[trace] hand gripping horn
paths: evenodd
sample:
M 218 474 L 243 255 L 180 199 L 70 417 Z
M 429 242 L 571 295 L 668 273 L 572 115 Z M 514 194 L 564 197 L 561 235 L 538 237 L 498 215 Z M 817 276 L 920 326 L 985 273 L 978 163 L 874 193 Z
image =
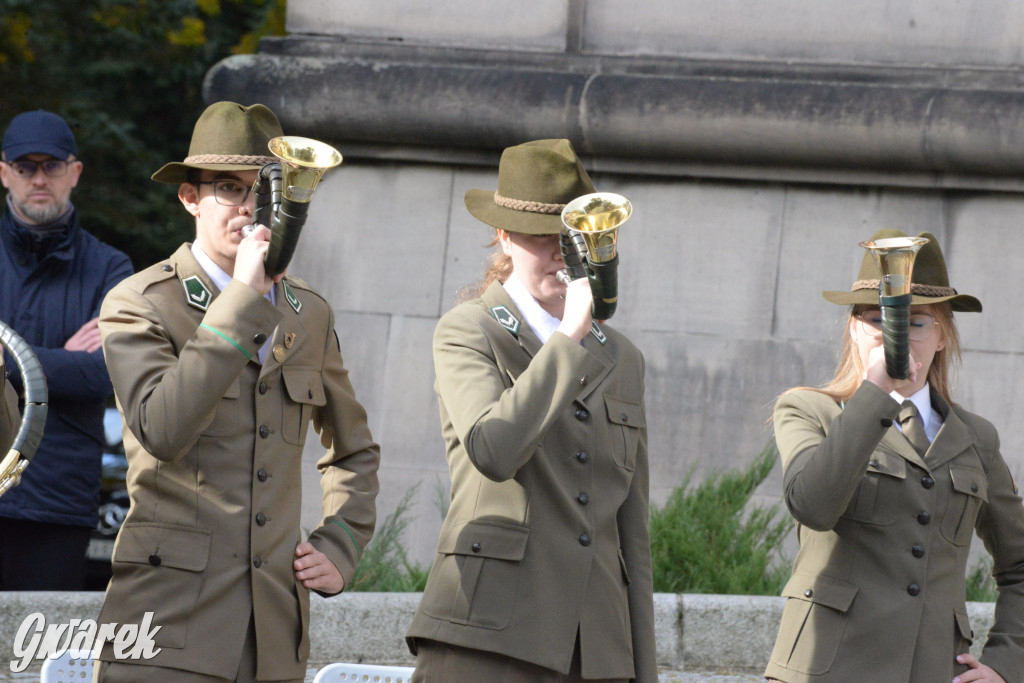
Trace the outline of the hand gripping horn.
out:
M 919 249 L 930 240 L 920 237 L 895 237 L 862 242 L 858 245 L 867 249 L 875 258 L 882 275 L 879 281 L 879 298 L 882 320 L 883 345 L 887 374 L 894 379 L 906 379 L 910 376 L 909 363 L 909 322 L 912 297 L 911 290 L 912 269 Z
M 596 320 L 607 320 L 614 314 L 617 303 L 617 236 L 619 227 L 631 216 L 632 206 L 629 200 L 620 195 L 612 193 L 590 193 L 577 198 L 567 204 L 560 215 L 563 225 L 560 237 L 560 243 L 565 269 L 558 274 L 558 280 L 565 283 L 584 277 L 589 277 L 593 298 L 592 314 Z
M 342 155 L 333 147 L 317 140 L 295 136 L 283 136 L 270 139 L 268 146 L 272 154 L 280 160 L 263 166 L 254 185 L 255 205 L 253 224 L 267 226 L 271 231 L 271 238 L 265 261 L 265 273 L 271 278 L 285 271 L 294 253 L 301 230 L 307 218 L 308 207 L 315 188 L 325 171 L 341 163 Z M 250 230 L 242 230 L 246 236 Z
M 4 323 L 0 321 L 0 344 L 9 351 L 21 373 L 24 387 L 24 410 L 21 424 L 9 451 L 0 464 L 0 496 L 20 482 L 22 474 L 35 454 L 42 438 L 46 419 L 48 394 L 45 378 L 41 365 L 29 344 Z

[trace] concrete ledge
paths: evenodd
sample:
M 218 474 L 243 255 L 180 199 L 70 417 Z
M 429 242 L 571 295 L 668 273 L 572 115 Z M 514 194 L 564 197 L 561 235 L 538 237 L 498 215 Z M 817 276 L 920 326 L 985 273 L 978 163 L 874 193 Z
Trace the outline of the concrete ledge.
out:
M 658 663 L 661 668 L 679 671 L 724 671 L 760 673 L 770 655 L 783 605 L 783 598 L 771 596 L 745 596 L 656 594 L 655 599 L 655 616 Z M 421 597 L 419 593 L 353 593 L 329 600 L 314 595 L 311 606 L 311 664 L 317 666 L 336 661 L 363 662 L 410 665 L 415 662 L 406 647 L 403 637 Z M 13 655 L 13 647 L 18 630 L 28 615 L 41 611 L 48 624 L 67 624 L 73 619 L 97 619 L 103 598 L 103 593 L 0 592 L 0 660 L 7 663 Z M 994 603 L 968 603 L 968 610 L 976 637 L 973 651 L 978 655 L 993 619 Z
M 1024 167 L 1024 94 L 1016 70 L 942 69 L 704 61 L 670 58 L 502 52 L 387 46 L 321 38 L 264 40 L 260 54 L 232 56 L 209 70 L 204 86 L 205 99 L 272 103 L 286 130 L 326 139 L 367 154 L 390 158 L 400 150 L 431 149 L 462 161 L 530 139 L 561 136 L 572 140 L 580 153 L 614 167 L 614 160 L 695 173 L 755 168 L 763 174 L 838 182 L 845 176 L 860 182 L 868 172 L 918 185 L 1019 188 Z

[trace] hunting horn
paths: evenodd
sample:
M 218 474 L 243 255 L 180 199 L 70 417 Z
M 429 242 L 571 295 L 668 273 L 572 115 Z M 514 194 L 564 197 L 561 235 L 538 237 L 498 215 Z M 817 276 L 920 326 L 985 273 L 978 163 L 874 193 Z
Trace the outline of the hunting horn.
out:
M 323 142 L 299 136 L 279 136 L 268 141 L 269 151 L 280 160 L 263 166 L 253 187 L 255 202 L 253 224 L 267 226 L 271 231 L 271 238 L 265 261 L 266 274 L 271 278 L 285 271 L 295 251 L 300 232 L 306 220 L 309 204 L 315 188 L 325 171 L 341 163 L 343 158 L 339 151 Z M 249 230 L 242 230 L 246 236 Z
M 577 198 L 567 204 L 561 214 L 562 228 L 560 236 L 560 243 L 565 269 L 558 273 L 558 280 L 565 283 L 584 277 L 589 277 L 593 298 L 592 314 L 596 320 L 607 320 L 614 314 L 617 303 L 617 268 L 618 264 L 617 245 L 618 229 L 631 217 L 632 205 L 624 196 L 612 193 L 590 193 Z
M 21 373 L 24 387 L 24 409 L 20 426 L 8 453 L 0 463 L 0 496 L 18 484 L 24 471 L 34 456 L 42 438 L 46 419 L 48 394 L 45 377 L 39 360 L 29 344 L 4 323 L 0 321 L 0 344 L 10 353 Z
M 909 375 L 909 323 L 911 300 L 911 278 L 914 262 L 919 249 L 930 240 L 920 237 L 895 237 L 862 242 L 858 245 L 867 249 L 875 258 L 882 275 L 879 281 L 879 299 L 882 321 L 883 346 L 887 372 L 893 379 L 907 379 Z

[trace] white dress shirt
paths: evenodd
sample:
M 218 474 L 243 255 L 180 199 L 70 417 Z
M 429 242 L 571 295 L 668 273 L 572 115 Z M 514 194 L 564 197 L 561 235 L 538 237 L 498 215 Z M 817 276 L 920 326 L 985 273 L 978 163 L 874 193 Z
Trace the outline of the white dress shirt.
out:
M 546 343 L 562 321 L 547 313 L 525 287 L 513 272 L 503 285 L 508 294 L 525 318 L 527 323 L 542 342 Z

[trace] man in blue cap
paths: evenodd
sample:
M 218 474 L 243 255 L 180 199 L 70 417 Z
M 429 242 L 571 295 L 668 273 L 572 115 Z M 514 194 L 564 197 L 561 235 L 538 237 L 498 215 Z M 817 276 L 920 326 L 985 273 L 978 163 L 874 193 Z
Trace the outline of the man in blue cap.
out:
M 82 230 L 70 196 L 82 173 L 73 132 L 60 116 L 40 109 L 14 117 L 4 135 L 0 157 L 0 182 L 7 190 L 6 206 L 0 218 L 0 317 L 32 346 L 41 363 L 49 388 L 49 408 L 42 443 L 19 485 L 0 498 L 0 590 L 83 590 L 89 534 L 96 524 L 104 441 L 103 416 L 112 389 L 103 358 L 97 320 L 100 305 L 108 290 L 133 272 L 129 257 Z M 21 392 L 23 386 L 15 364 L 6 363 L 12 384 Z

